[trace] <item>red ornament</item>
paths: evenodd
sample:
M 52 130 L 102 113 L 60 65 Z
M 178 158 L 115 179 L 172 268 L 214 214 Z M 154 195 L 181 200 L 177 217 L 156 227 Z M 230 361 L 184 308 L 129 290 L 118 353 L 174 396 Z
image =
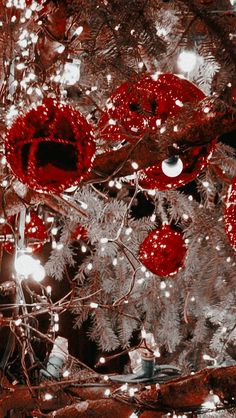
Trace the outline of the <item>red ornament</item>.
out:
M 35 109 L 31 109 L 26 115 L 18 117 L 6 134 L 6 152 L 7 160 L 13 172 L 20 180 L 31 188 L 38 191 L 53 192 L 61 192 L 72 185 L 81 181 L 89 172 L 94 155 L 95 147 L 93 135 L 91 127 L 80 113 L 69 106 L 61 104 L 51 99 L 45 99 L 42 104 Z
M 137 141 L 146 133 L 150 132 L 154 133 L 160 129 L 161 124 L 181 112 L 182 104 L 189 102 L 198 102 L 205 97 L 204 93 L 193 84 L 187 80 L 178 77 L 172 74 L 161 74 L 156 81 L 150 77 L 146 77 L 135 83 L 131 84 L 127 82 L 120 86 L 113 94 L 107 105 L 107 109 L 102 115 L 99 126 L 101 139 L 108 141 L 126 140 L 127 141 Z M 208 160 L 213 148 L 212 143 L 201 147 L 193 147 L 186 151 L 181 157 L 183 168 L 181 173 L 174 177 L 169 177 L 163 173 L 162 167 L 162 163 L 147 168 L 139 171 L 140 174 L 139 185 L 145 189 L 153 189 L 164 190 L 173 189 L 184 185 L 195 179 L 207 164 Z
M 225 229 L 229 239 L 231 245 L 236 252 L 236 177 L 234 177 L 231 182 L 231 184 L 228 190 L 228 191 L 225 204 L 224 213 L 225 225 Z
M 177 115 L 181 108 L 180 102 L 184 103 L 189 102 L 197 102 L 205 98 L 204 93 L 193 84 L 172 74 L 160 74 L 157 80 L 150 77 L 145 77 L 135 83 L 131 83 L 127 82 L 123 84 L 116 90 L 108 101 L 107 106 L 107 110 L 103 113 L 99 124 L 100 138 L 104 140 L 114 141 L 119 140 L 135 141 L 149 131 L 155 132 L 161 123 L 165 122 L 168 118 Z
M 79 241 L 80 239 L 83 240 L 87 238 L 87 232 L 85 228 L 80 224 L 74 229 L 74 230 L 71 234 L 71 240 L 74 241 Z
M 139 258 L 142 264 L 149 270 L 153 273 L 159 276 L 163 276 L 163 277 L 175 274 L 183 267 L 183 263 L 186 252 L 187 251 L 182 234 L 178 232 L 173 229 L 168 225 L 164 225 L 159 229 L 153 231 L 147 236 L 143 242 L 140 247 Z
M 48 238 L 48 235 L 46 227 L 42 219 L 34 212 L 30 212 L 29 219 L 27 222 L 27 216 L 26 220 L 24 233 L 25 235 L 25 247 L 31 248 L 32 252 L 36 252 L 40 251 L 43 247 Z M 12 254 L 14 251 L 14 242 L 9 242 L 5 241 L 3 244 L 3 248 L 9 253 Z M 4 225 L 3 230 L 3 235 L 12 235 L 12 228 L 8 225 Z M 12 227 L 14 232 L 16 222 L 16 216 L 11 216 L 7 221 Z

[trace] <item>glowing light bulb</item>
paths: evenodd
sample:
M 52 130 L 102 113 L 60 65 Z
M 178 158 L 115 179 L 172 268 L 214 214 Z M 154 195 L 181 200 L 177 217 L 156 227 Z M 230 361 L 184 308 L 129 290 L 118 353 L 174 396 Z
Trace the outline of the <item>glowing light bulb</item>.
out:
M 46 393 L 44 396 L 44 399 L 47 400 L 51 400 L 53 397 L 50 393 Z
M 80 77 L 80 67 L 81 61 L 79 60 L 73 60 L 73 62 L 67 62 L 64 67 L 64 72 L 62 76 L 62 83 L 64 83 L 68 85 L 73 85 L 77 83 L 79 81 Z
M 39 263 L 35 263 L 35 267 L 33 273 L 32 272 L 32 277 L 35 281 L 40 282 L 44 279 L 46 274 L 45 271 L 44 267 L 40 264 Z
M 35 266 L 36 266 L 35 261 L 30 255 L 22 254 L 15 260 L 15 269 L 18 274 L 23 276 L 27 277 L 34 272 Z
M 197 61 L 197 55 L 192 51 L 182 51 L 179 55 L 177 60 L 177 64 L 180 70 L 184 72 L 190 72 L 195 68 Z
M 183 169 L 183 163 L 181 159 L 175 156 L 171 157 L 170 158 L 163 161 L 161 167 L 162 165 L 162 170 L 164 174 L 168 177 L 176 177 L 181 174 L 181 173 Z

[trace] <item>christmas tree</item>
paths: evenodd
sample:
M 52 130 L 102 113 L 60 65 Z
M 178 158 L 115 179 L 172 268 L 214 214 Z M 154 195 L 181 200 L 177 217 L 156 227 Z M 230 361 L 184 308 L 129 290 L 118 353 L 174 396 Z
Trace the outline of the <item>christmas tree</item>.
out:
M 221 417 L 236 416 L 236 314 L 235 310 L 236 220 L 236 166 L 234 139 L 236 128 L 236 0 L 224 0 L 3 0 L 0 5 L 0 122 L 1 144 L 0 168 L 1 200 L 0 226 L 1 269 L 0 298 L 1 372 L 0 417 L 103 417 L 145 418 L 186 416 Z

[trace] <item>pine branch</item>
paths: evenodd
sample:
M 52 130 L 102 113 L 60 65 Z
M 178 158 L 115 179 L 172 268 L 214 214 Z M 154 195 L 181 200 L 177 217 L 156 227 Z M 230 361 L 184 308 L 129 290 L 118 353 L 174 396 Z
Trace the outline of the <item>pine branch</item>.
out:
M 84 386 L 80 384 L 76 387 L 68 385 L 64 385 L 64 391 L 56 391 L 55 387 L 60 387 L 60 382 L 44 385 L 37 387 L 38 396 L 36 400 L 26 386 L 11 386 L 10 390 L 4 390 L 0 395 L 0 418 L 4 418 L 10 410 L 17 412 L 22 410 L 27 411 L 31 411 L 36 408 L 42 410 L 50 410 L 54 412 L 45 415 L 35 411 L 33 416 L 52 417 L 62 418 L 65 417 L 87 418 L 100 417 L 128 418 L 133 411 L 138 410 L 143 411 L 140 418 L 155 418 L 163 416 L 163 413 L 172 412 L 192 412 L 204 410 L 204 404 L 211 393 L 219 397 L 219 408 L 227 408 L 236 406 L 233 396 L 236 392 L 236 365 L 231 367 L 213 368 L 204 369 L 194 375 L 190 375 L 176 379 L 161 385 L 158 389 L 155 384 L 149 389 L 143 390 L 133 397 L 127 396 L 117 390 L 119 386 L 113 385 L 101 386 L 94 384 Z M 54 395 L 52 400 L 46 402 L 43 396 L 46 390 L 51 392 L 50 385 L 54 387 L 53 392 Z M 104 393 L 106 388 L 111 390 L 111 396 L 108 400 Z M 75 400 L 79 398 L 81 402 Z M 71 406 L 66 406 L 70 402 Z

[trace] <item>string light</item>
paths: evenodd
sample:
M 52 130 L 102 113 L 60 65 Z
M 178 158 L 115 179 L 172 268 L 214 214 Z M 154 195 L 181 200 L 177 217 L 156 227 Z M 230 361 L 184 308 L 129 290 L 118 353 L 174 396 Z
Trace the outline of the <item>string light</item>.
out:
M 44 396 L 44 400 L 52 400 L 53 398 L 52 394 L 48 393 L 47 392 Z
M 66 369 L 63 373 L 63 377 L 65 378 L 69 376 L 70 374 L 71 373 L 67 370 Z
M 177 60 L 177 64 L 180 70 L 184 72 L 191 72 L 195 68 L 197 61 L 197 55 L 192 51 L 182 51 L 179 55 Z
M 104 392 L 104 394 L 106 397 L 110 396 L 111 392 L 111 390 L 110 389 L 106 389 Z

